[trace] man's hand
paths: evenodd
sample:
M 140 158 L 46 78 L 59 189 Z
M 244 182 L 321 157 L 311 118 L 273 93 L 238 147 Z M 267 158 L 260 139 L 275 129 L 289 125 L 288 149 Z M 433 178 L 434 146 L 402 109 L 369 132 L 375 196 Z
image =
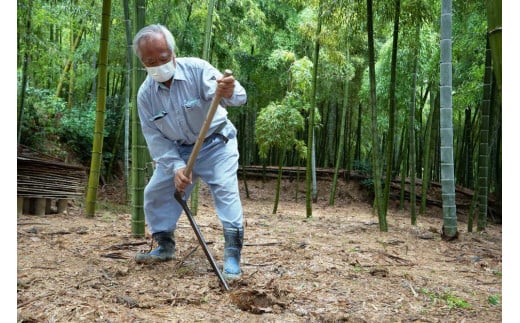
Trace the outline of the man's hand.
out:
M 186 187 L 192 183 L 191 177 L 190 173 L 189 176 L 185 176 L 184 173 L 185 168 L 182 168 L 177 170 L 174 179 L 174 183 L 176 190 L 183 193 Z
M 217 84 L 216 95 L 219 95 L 224 98 L 231 98 L 233 94 L 235 85 L 235 80 L 232 74 L 231 76 L 226 76 L 221 78 L 217 80 Z

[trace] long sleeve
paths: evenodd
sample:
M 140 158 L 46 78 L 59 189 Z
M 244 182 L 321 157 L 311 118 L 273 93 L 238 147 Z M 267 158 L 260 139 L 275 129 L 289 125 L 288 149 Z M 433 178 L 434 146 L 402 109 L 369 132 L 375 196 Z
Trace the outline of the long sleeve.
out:
M 150 100 L 146 100 L 146 94 L 141 93 L 141 90 L 137 101 L 138 107 L 138 111 L 141 122 L 141 124 L 143 135 L 147 143 L 151 157 L 157 163 L 162 165 L 168 173 L 174 175 L 177 169 L 185 167 L 186 164 L 179 154 L 176 143 L 164 135 L 159 129 L 157 125 L 164 117 L 164 115 L 161 119 L 160 115 L 154 115 Z
M 209 101 L 215 96 L 216 84 L 216 79 L 222 77 L 223 74 L 210 64 L 206 62 L 205 63 L 202 77 L 203 83 L 202 89 L 204 98 Z M 231 98 L 222 98 L 220 102 L 220 107 L 235 106 L 240 106 L 245 104 L 247 100 L 246 92 L 244 88 L 237 79 L 235 81 L 235 86 L 233 94 Z

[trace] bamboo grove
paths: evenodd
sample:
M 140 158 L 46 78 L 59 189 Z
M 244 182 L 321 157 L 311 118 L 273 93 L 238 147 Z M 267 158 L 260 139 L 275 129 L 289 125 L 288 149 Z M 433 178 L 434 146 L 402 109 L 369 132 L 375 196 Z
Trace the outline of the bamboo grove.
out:
M 374 207 L 378 210 L 381 231 L 386 231 L 385 216 L 388 205 L 390 181 L 400 179 L 402 188 L 410 186 L 411 223 L 416 224 L 415 204 L 422 215 L 426 208 L 426 192 L 431 182 L 441 182 L 443 135 L 441 131 L 443 94 L 450 100 L 449 121 L 452 148 L 454 185 L 476 191 L 467 230 L 472 230 L 475 217 L 478 231 L 486 228 L 488 197 L 501 201 L 501 1 L 396 0 L 392 1 L 353 0 L 197 0 L 191 1 L 159 0 L 19 0 L 17 10 L 18 143 L 61 156 L 71 154 L 90 167 L 95 131 L 102 135 L 99 182 L 108 183 L 116 176 L 124 176 L 129 196 L 136 205 L 150 170 L 150 160 L 141 137 L 133 98 L 144 74 L 128 47 L 138 27 L 150 23 L 165 24 L 176 36 L 177 56 L 202 56 L 221 70 L 229 67 L 247 90 L 249 100 L 245 106 L 228 108 L 229 114 L 239 131 L 240 164 L 299 168 L 307 170 L 307 216 L 312 216 L 312 202 L 318 194 L 327 194 L 333 206 L 339 170 L 367 174 L 375 196 Z M 329 192 L 316 192 L 314 168 L 332 168 L 335 175 Z M 450 17 L 448 55 L 441 52 L 443 12 Z M 442 58 L 450 58 L 450 92 L 442 93 Z M 102 30 L 106 33 L 106 67 L 100 52 Z M 101 130 L 95 124 L 103 117 Z M 105 108 L 99 117 L 99 103 Z M 422 183 L 416 193 L 416 180 Z

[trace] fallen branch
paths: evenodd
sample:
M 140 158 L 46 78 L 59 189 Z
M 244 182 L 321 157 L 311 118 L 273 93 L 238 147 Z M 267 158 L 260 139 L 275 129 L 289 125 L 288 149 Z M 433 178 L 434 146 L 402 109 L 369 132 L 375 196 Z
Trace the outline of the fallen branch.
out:
M 51 232 L 43 233 L 46 235 L 64 235 L 71 234 L 71 232 L 66 230 L 58 230 L 60 231 Z
M 128 257 L 123 255 L 120 253 L 111 253 L 107 254 L 102 254 L 101 257 L 115 259 L 128 259 Z
M 138 246 L 148 243 L 146 241 L 142 241 L 140 242 L 132 242 L 115 245 L 106 248 L 106 250 L 116 250 L 127 249 L 127 247 Z
M 379 253 L 386 257 L 391 259 L 399 264 L 404 265 L 408 265 L 413 266 L 414 264 L 410 261 L 406 259 L 381 251 L 379 251 Z
M 182 266 L 182 265 L 186 260 L 189 257 L 198 249 L 199 245 L 197 245 L 187 254 L 175 265 L 173 269 L 176 270 Z
M 255 243 L 244 243 L 244 246 L 268 246 L 279 245 L 282 243 L 278 241 L 279 242 L 271 242 Z
M 418 294 L 413 287 L 410 281 L 406 280 L 404 280 L 406 284 L 410 289 L 412 292 L 415 298 L 416 296 L 417 298 Z
M 245 266 L 261 267 L 273 265 L 273 263 L 271 262 L 258 264 L 254 264 L 246 262 L 242 264 Z
M 49 223 L 37 222 L 18 222 L 17 225 L 49 225 Z

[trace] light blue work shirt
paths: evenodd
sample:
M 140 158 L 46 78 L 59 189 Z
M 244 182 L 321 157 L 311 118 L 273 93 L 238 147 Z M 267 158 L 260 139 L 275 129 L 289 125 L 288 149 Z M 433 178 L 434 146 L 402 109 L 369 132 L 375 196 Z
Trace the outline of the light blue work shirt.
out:
M 214 96 L 218 79 L 222 76 L 221 72 L 204 60 L 197 58 L 177 58 L 175 74 L 170 89 L 161 83 L 157 82 L 148 76 L 142 84 L 137 95 L 138 112 L 140 117 L 142 130 L 153 160 L 164 167 L 168 174 L 174 175 L 178 169 L 186 167 L 185 161 L 181 159 L 177 148 L 179 144 L 195 144 Z M 223 107 L 230 106 L 239 106 L 245 104 L 247 99 L 246 91 L 236 79 L 234 92 L 231 98 L 222 98 L 214 116 L 213 121 L 208 130 L 207 136 L 211 135 L 216 128 L 227 120 L 227 110 Z
M 173 178 L 177 170 L 185 167 L 194 146 L 188 146 L 195 143 L 205 120 L 216 90 L 217 80 L 223 75 L 206 61 L 196 58 L 178 58 L 173 81 L 169 88 L 155 81 L 148 76 L 139 89 L 137 101 L 142 130 L 152 157 L 156 164 L 156 168 L 144 191 L 144 210 L 147 223 L 152 234 L 165 231 L 174 231 L 182 210 L 181 205 L 173 198 L 175 189 Z M 243 212 L 240 199 L 237 174 L 239 157 L 235 127 L 227 118 L 226 106 L 238 106 L 246 103 L 246 91 L 236 80 L 232 98 L 222 99 L 205 138 L 212 137 L 203 144 L 192 172 L 193 182 L 184 189 L 187 198 L 190 194 L 197 178 L 201 178 L 208 184 L 214 200 L 216 212 L 224 228 L 243 228 Z M 229 138 L 228 142 L 224 141 L 223 137 L 211 136 L 216 129 L 221 129 L 218 133 Z

